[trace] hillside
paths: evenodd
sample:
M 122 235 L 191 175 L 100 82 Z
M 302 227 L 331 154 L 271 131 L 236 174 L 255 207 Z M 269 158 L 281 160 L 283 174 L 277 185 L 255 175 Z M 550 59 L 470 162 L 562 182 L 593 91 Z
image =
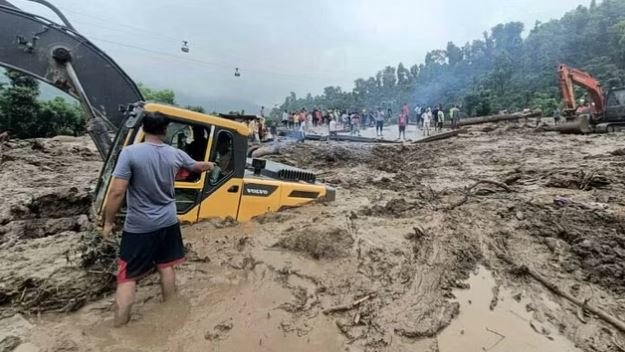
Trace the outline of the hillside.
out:
M 548 114 L 561 103 L 556 77 L 557 64 L 563 63 L 588 71 L 600 80 L 605 87 L 625 86 L 625 0 L 605 0 L 599 4 L 594 0 L 588 7 L 581 6 L 565 14 L 562 18 L 544 23 L 537 22 L 524 39 L 524 25 L 519 22 L 500 24 L 485 32 L 482 37 L 460 46 L 450 41 L 445 48 L 428 51 L 423 63 L 409 66 L 400 63 L 396 66 L 387 66 L 371 77 L 355 79 L 353 90 L 348 92 L 338 87 L 326 87 L 322 95 L 299 98 L 293 93 L 286 98 L 280 109 L 297 110 L 306 107 L 309 111 L 313 108 L 359 110 L 380 107 L 396 110 L 404 103 L 424 106 L 460 104 L 467 115 L 484 115 L 504 109 L 513 111 L 525 108 L 541 108 Z

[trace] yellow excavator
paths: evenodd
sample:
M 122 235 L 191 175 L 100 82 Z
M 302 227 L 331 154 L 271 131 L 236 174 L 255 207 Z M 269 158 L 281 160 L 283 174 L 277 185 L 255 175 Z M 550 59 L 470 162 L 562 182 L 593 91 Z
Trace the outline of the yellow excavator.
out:
M 158 112 L 168 116 L 171 122 L 166 135 L 166 143 L 186 151 L 197 161 L 213 161 L 217 166 L 213 172 L 199 174 L 179 173 L 176 177 L 175 188 L 178 217 L 183 222 L 191 223 L 210 218 L 231 218 L 242 221 L 287 207 L 294 207 L 321 200 L 331 201 L 335 199 L 335 190 L 317 182 L 314 173 L 266 160 L 247 158 L 249 129 L 244 123 L 161 104 L 143 103 L 144 99 L 136 85 L 113 60 L 77 31 L 60 11 L 45 0 L 35 0 L 56 12 L 63 25 L 23 11 L 4 0 L 0 0 L 0 66 L 19 71 L 55 86 L 79 100 L 88 116 L 87 131 L 105 162 L 99 175 L 94 198 L 94 211 L 98 216 L 104 208 L 117 157 L 124 146 L 143 142 L 144 135 L 140 127 L 145 112 Z

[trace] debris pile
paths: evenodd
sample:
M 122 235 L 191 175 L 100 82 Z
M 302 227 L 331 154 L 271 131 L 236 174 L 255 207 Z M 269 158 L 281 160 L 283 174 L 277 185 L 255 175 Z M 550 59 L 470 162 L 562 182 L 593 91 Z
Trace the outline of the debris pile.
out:
M 4 201 L 0 206 L 0 264 L 3 268 L 0 277 L 0 317 L 10 316 L 16 312 L 31 313 L 52 311 L 63 312 L 73 311 L 109 292 L 113 286 L 117 243 L 104 240 L 94 232 L 89 216 L 92 201 L 90 189 L 99 170 L 100 163 L 97 153 L 84 138 L 59 137 L 51 140 L 30 140 L 3 142 L 1 149 L 1 160 L 0 177 L 3 183 L 0 192 Z
M 538 338 L 558 346 L 565 340 L 572 351 L 616 351 L 625 346 L 620 322 L 623 316 L 625 236 L 625 177 L 622 172 L 624 141 L 621 134 L 578 136 L 543 133 L 503 122 L 495 125 L 471 127 L 455 138 L 423 144 L 364 145 L 335 142 L 313 142 L 280 145 L 279 152 L 266 154 L 266 158 L 314 171 L 320 180 L 337 188 L 337 201 L 270 213 L 246 223 L 210 221 L 183 227 L 184 239 L 193 254 L 178 272 L 182 297 L 177 303 L 158 304 L 159 289 L 154 278 L 140 282 L 134 318 L 127 330 L 109 330 L 111 313 L 106 300 L 96 301 L 71 316 L 39 321 L 31 335 L 19 339 L 56 346 L 64 340 L 83 349 L 111 351 L 125 349 L 144 351 L 181 349 L 198 352 L 215 346 L 224 351 L 257 350 L 340 351 L 400 351 L 415 350 L 451 352 L 449 340 L 484 351 L 494 347 L 523 350 Z M 70 162 L 63 153 L 50 158 L 40 165 L 56 164 L 56 171 L 42 174 L 49 179 L 28 185 L 16 176 L 21 155 L 44 153 L 24 144 L 29 153 L 7 152 L 13 171 L 0 171 L 17 185 L 11 195 L 13 210 L 2 209 L 4 231 L 0 238 L 1 265 L 10 269 L 15 288 L 2 305 L 19 312 L 21 293 L 25 302 L 60 310 L 79 307 L 66 299 L 66 305 L 49 303 L 45 297 L 65 297 L 49 291 L 47 284 L 32 272 L 56 267 L 60 276 L 78 278 L 83 285 L 93 285 L 100 272 L 108 272 L 115 245 L 90 235 L 85 225 L 57 219 L 80 217 L 83 188 L 92 183 L 98 169 L 77 171 L 61 164 Z M 484 342 L 472 340 L 453 324 L 468 321 L 467 308 L 479 304 Z M 58 205 L 54 225 L 29 227 L 19 221 L 38 218 L 46 205 L 35 198 L 59 202 L 67 197 L 72 205 Z M 499 332 L 496 316 L 507 313 L 526 332 L 516 337 Z M 69 148 L 75 141 L 43 141 L 44 150 Z M 478 303 L 459 299 L 465 291 L 484 298 Z M 77 167 L 96 166 L 95 156 L 82 158 Z M 90 300 L 107 291 L 102 285 L 84 296 Z M 54 275 L 42 271 L 42 275 L 73 289 Z M 488 270 L 490 279 L 483 281 L 475 274 Z M 40 289 L 43 298 L 36 301 L 34 288 Z M 510 314 L 512 307 L 523 315 Z

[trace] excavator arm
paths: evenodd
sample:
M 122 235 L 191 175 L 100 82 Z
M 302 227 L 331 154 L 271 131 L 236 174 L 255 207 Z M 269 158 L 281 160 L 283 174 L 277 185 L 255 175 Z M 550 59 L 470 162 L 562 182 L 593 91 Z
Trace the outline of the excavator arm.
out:
M 567 111 L 574 112 L 577 107 L 574 92 L 574 84 L 583 87 L 588 93 L 594 105 L 593 113 L 595 116 L 602 115 L 605 110 L 605 96 L 602 88 L 599 82 L 586 72 L 578 69 L 568 67 L 567 65 L 561 64 L 559 67 L 559 73 L 560 85 L 565 106 Z
M 123 125 L 126 118 L 122 108 L 144 99 L 136 85 L 124 71 L 106 54 L 82 35 L 75 31 L 63 16 L 59 16 L 66 23 L 61 25 L 36 15 L 24 12 L 4 0 L 0 0 L 0 66 L 16 70 L 50 84 L 78 99 L 88 115 L 87 130 L 104 160 L 107 156 L 112 145 L 111 132 L 116 133 Z M 38 0 L 36 2 L 49 6 L 46 1 Z M 55 12 L 59 10 L 50 8 Z

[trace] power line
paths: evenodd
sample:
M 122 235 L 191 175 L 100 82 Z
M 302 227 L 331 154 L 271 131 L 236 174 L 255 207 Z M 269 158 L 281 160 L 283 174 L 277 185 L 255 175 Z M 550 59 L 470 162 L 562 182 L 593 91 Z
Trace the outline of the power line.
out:
M 234 69 L 233 66 L 222 62 L 201 60 L 190 57 L 176 55 L 169 53 L 156 50 L 150 49 L 136 45 L 124 43 L 103 38 L 91 37 L 91 39 L 102 42 L 108 43 L 149 53 L 169 57 L 175 59 L 203 65 L 220 67 L 228 69 Z M 285 73 L 256 68 L 247 68 L 243 67 L 244 71 L 253 72 L 275 76 L 304 79 L 313 80 L 328 79 L 320 76 L 308 76 L 296 74 Z
M 271 69 L 252 65 L 242 65 L 246 60 L 224 53 L 219 54 L 223 56 L 228 56 L 238 62 L 237 64 L 230 64 L 213 62 L 209 64 L 220 64 L 225 67 L 227 66 L 231 69 L 235 67 L 239 67 L 249 72 L 256 72 L 279 76 L 316 80 L 330 80 L 341 81 L 342 79 L 320 75 L 312 76 L 302 74 L 278 72 L 281 68 L 275 67 Z M 155 38 L 170 40 L 174 42 L 178 45 L 181 41 L 180 39 L 161 33 L 151 31 L 147 29 L 122 23 L 102 19 L 98 17 L 62 7 L 58 7 L 65 11 L 96 20 L 107 24 L 112 24 L 134 30 L 143 32 Z M 83 22 L 79 20 L 78 22 L 88 26 L 93 26 L 125 34 L 137 35 L 133 31 L 87 22 Z M 135 49 L 146 51 L 151 50 L 121 43 L 117 42 L 113 43 L 123 46 L 131 47 Z M 191 43 L 193 47 L 209 49 L 209 47 Z M 200 63 L 207 63 L 202 60 L 191 60 Z M 184 59 L 178 56 L 173 56 L 170 54 L 165 54 L 175 58 Z M 101 39 L 101 41 L 106 41 Z

